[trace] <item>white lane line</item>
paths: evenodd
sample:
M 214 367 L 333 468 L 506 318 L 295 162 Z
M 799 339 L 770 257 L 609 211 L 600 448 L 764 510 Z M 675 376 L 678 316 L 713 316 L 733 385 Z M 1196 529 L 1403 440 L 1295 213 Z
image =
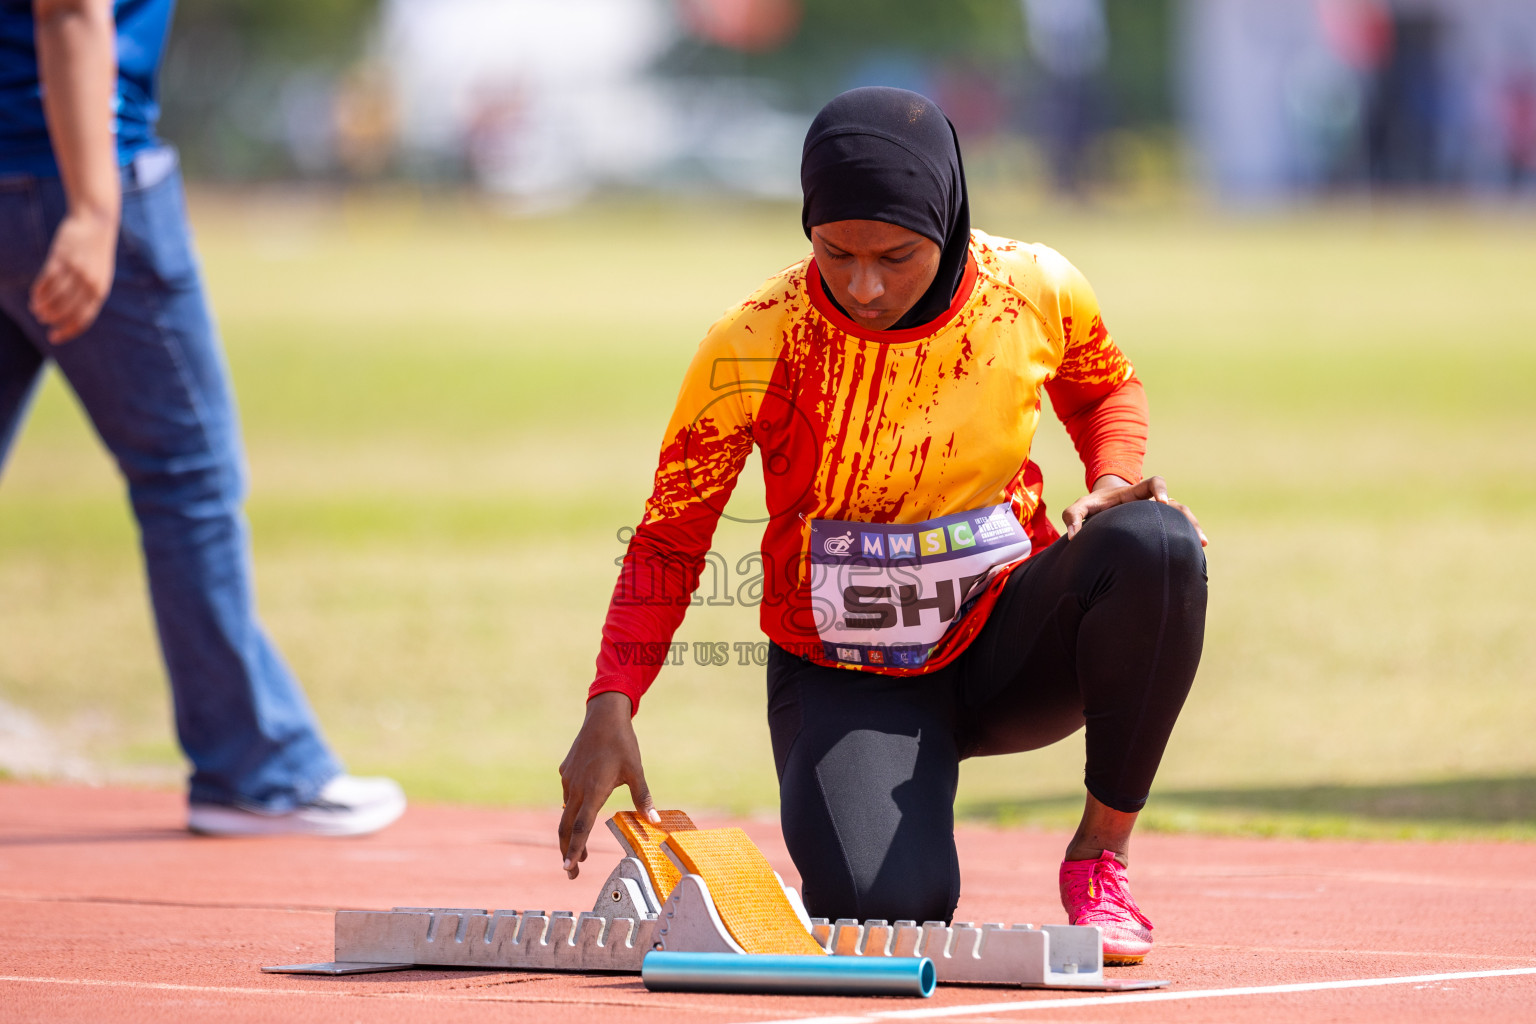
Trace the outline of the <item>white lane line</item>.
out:
M 227 994 L 274 995 L 305 995 L 349 997 L 398 996 L 433 999 L 441 998 L 428 993 L 396 993 L 341 991 L 293 987 L 260 988 L 222 985 L 205 985 L 100 979 L 14 976 L 0 976 L 0 983 L 7 983 L 117 988 L 164 991 L 202 992 Z
M 97 979 L 15 976 L 0 975 L 0 984 L 8 983 L 181 992 L 266 996 L 303 996 L 345 999 L 376 999 L 427 1002 L 481 1002 L 547 1004 L 562 1006 L 604 1006 L 625 1009 L 662 1009 L 689 1010 L 697 1008 L 691 1004 L 673 1002 L 657 1004 L 637 999 L 567 998 L 505 994 L 491 991 L 492 985 L 479 989 L 459 989 L 443 992 L 366 991 L 355 989 L 327 989 L 302 987 L 274 988 Z
M 883 1021 L 943 1018 L 1136 1002 L 1151 1002 L 1333 990 L 1488 978 L 1536 975 L 1536 966 L 1508 969 L 1201 990 L 1187 991 L 1152 991 L 1101 996 L 1086 996 L 872 1012 L 863 1014 L 801 1018 L 775 1017 L 767 1024 L 878 1024 Z M 427 1002 L 518 1002 L 569 1005 L 601 1005 L 632 1008 L 669 1008 L 681 1011 L 709 1008 L 687 1004 L 663 1004 L 637 1000 L 533 998 L 501 995 L 474 995 L 462 990 L 453 993 L 346 991 L 305 988 L 260 988 L 236 986 L 0 975 L 0 983 L 32 984 L 231 994 L 319 996 L 337 998 L 390 999 Z
M 1110 1004 L 1189 1000 L 1241 996 L 1279 994 L 1503 977 L 1536 975 L 1536 966 L 1506 969 L 1332 981 L 1185 991 L 1162 990 L 1095 996 L 1086 996 L 924 1008 L 895 1011 L 876 1011 L 863 1014 L 800 1018 L 793 1018 L 793 1024 L 877 1024 L 884 1021 L 917 1020 L 1079 1007 L 1096 1007 Z
M 1256 947 L 1247 945 L 1185 942 L 1167 942 L 1160 948 L 1167 949 L 1210 950 L 1291 955 L 1300 954 L 1318 954 L 1336 957 L 1345 955 L 1363 957 L 1406 957 L 1423 959 L 1430 956 L 1436 959 L 1493 960 L 1509 965 L 1529 963 L 1536 964 L 1536 956 L 1526 956 L 1502 954 L 1483 954 L 1436 951 L 1428 953 L 1422 950 L 1389 950 L 1299 947 Z
M 1407 872 L 1304 869 L 1287 869 L 1213 872 L 1200 868 L 1178 869 L 1165 868 L 1157 872 L 1148 872 L 1149 877 L 1162 877 L 1186 882 L 1198 879 L 1204 881 L 1250 881 L 1260 879 L 1293 879 L 1307 881 L 1341 882 L 1441 888 L 1507 891 L 1511 890 L 1536 891 L 1536 878 L 1512 878 L 1507 886 L 1497 879 L 1463 875 L 1429 875 Z
M 215 911 L 244 910 L 262 912 L 334 914 L 338 910 L 362 908 L 292 904 L 254 904 L 158 900 L 89 895 L 52 895 L 24 894 L 5 891 L 0 893 L 0 902 L 78 904 L 134 907 L 209 910 Z

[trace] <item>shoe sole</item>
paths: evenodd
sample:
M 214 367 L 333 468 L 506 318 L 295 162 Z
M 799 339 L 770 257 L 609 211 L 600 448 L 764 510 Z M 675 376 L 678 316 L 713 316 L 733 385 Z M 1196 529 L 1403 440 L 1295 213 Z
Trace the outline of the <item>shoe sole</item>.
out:
M 309 819 L 296 815 L 263 816 L 230 808 L 211 806 L 194 808 L 189 815 L 188 830 L 199 835 L 228 838 L 287 835 L 304 835 L 328 837 L 362 836 L 376 832 L 393 823 L 403 814 L 406 804 L 403 800 L 396 804 L 392 803 L 337 819 Z
M 1102 952 L 1102 962 L 1104 966 L 1133 966 L 1140 965 L 1149 951 L 1151 946 L 1149 942 L 1147 951 L 1139 954 L 1123 953 L 1107 951 Z

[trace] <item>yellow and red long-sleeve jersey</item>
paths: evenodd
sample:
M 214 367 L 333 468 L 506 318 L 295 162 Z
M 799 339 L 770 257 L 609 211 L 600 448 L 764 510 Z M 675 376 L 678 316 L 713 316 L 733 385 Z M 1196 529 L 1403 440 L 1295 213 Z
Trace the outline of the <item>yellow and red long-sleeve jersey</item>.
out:
M 909 330 L 872 331 L 854 322 L 828 301 L 813 258 L 779 272 L 711 327 L 687 371 L 662 447 L 652 493 L 628 549 L 609 609 L 591 692 L 621 691 L 637 703 L 656 675 L 703 570 L 715 527 L 753 447 L 761 452 L 769 520 L 763 536 L 761 626 L 771 641 L 818 662 L 893 674 L 930 672 L 953 660 L 979 631 L 1012 567 L 1058 538 L 1041 502 L 1042 474 L 1029 457 L 1045 391 L 1085 465 L 1088 485 L 1107 473 L 1139 480 L 1149 424 L 1145 396 L 1133 368 L 1104 328 L 1096 298 L 1082 274 L 1053 249 L 973 232 L 967 271 L 948 311 L 931 323 Z M 849 603 L 833 613 L 837 625 L 868 629 L 942 615 L 944 634 L 912 658 L 878 644 L 852 649 L 827 645 L 830 618 L 820 599 L 823 571 L 860 572 L 858 542 L 883 557 L 918 542 L 922 551 L 974 556 L 993 534 L 1004 562 L 928 593 L 915 586 L 842 587 Z

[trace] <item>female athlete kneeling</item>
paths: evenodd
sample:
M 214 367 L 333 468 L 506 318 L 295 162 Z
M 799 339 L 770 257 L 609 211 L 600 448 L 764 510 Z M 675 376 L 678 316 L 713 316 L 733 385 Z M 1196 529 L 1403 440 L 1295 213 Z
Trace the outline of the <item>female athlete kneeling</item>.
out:
M 1103 927 L 1107 963 L 1138 963 L 1151 948 L 1151 924 L 1132 899 L 1125 876 L 1129 838 L 1200 660 L 1207 595 L 1203 532 L 1157 477 L 1141 480 L 1148 416 L 1141 382 L 1106 330 L 1087 280 L 1053 249 L 972 232 L 962 163 L 952 125 L 932 102 L 904 89 L 864 88 L 837 96 L 814 120 L 803 147 L 803 221 L 814 255 L 777 274 L 712 327 L 690 366 L 665 438 L 652 494 L 632 539 L 610 607 L 584 723 L 560 769 L 566 801 L 559 836 L 568 875 L 576 877 L 593 821 L 616 785 L 627 784 L 641 812 L 652 810 L 631 717 L 663 659 L 640 665 L 633 652 L 666 650 L 697 585 L 717 520 L 754 445 L 762 452 L 769 517 L 762 544 L 769 726 L 780 786 L 782 829 L 811 914 L 828 918 L 950 920 L 961 892 L 952 811 L 960 759 L 1040 748 L 1086 727 L 1086 808 L 1059 871 L 1060 892 L 1070 922 Z M 1046 516 L 1039 468 L 1028 458 L 1045 391 L 1084 461 L 1090 492 L 1064 511 L 1065 540 Z

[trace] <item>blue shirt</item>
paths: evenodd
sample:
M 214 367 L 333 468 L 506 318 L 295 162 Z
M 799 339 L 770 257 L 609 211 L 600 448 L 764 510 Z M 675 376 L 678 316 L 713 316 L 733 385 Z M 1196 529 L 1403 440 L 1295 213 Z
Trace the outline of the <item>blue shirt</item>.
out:
M 32 0 L 0 0 L 0 175 L 27 174 L 52 177 L 58 174 L 41 102 Z M 138 152 L 158 144 L 155 128 L 159 115 L 156 80 L 175 0 L 114 0 L 118 73 L 113 103 L 114 125 L 120 164 L 127 165 Z

